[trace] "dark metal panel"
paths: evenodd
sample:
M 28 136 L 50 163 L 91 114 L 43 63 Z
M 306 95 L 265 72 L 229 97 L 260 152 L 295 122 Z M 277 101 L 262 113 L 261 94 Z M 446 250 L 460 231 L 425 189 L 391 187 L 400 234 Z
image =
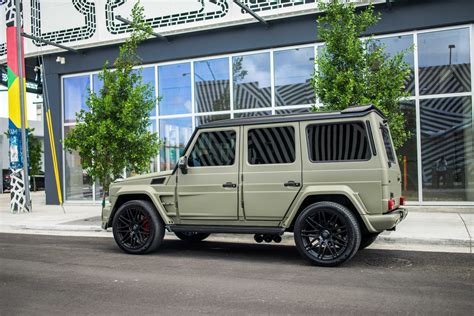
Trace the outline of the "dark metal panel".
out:
M 46 76 L 49 100 L 50 100 L 50 110 L 55 140 L 58 168 L 63 197 L 64 196 L 63 175 L 63 155 L 62 144 L 59 142 L 62 136 L 61 117 L 62 113 L 61 106 L 61 94 L 60 77 L 56 74 L 48 74 L 48 64 L 45 60 Z M 49 133 L 45 116 L 43 112 L 43 119 L 45 135 L 44 140 L 44 152 L 45 174 L 45 182 L 46 204 L 49 205 L 58 205 L 59 201 L 56 186 L 53 163 L 51 153 Z

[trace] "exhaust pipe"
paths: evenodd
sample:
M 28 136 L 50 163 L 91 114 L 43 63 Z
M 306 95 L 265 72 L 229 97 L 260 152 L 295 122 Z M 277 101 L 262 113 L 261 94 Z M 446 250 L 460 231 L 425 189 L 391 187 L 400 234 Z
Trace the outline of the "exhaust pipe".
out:
M 254 240 L 258 243 L 259 243 L 263 242 L 264 238 L 263 235 L 259 234 L 255 234 L 254 236 Z
M 273 241 L 277 243 L 280 243 L 282 241 L 282 237 L 280 235 L 276 235 L 273 237 Z
M 265 242 L 269 243 L 272 242 L 273 238 L 273 236 L 271 235 L 265 235 L 264 238 Z

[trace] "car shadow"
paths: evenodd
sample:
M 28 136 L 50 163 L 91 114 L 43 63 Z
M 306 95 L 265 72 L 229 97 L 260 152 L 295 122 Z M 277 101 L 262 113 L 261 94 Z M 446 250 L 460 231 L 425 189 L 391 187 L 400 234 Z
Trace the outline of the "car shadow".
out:
M 276 244 L 259 244 L 213 241 L 205 241 L 193 243 L 177 240 L 165 240 L 162 245 L 156 252 L 146 255 L 146 257 L 160 257 L 165 256 L 169 258 L 196 260 L 213 260 L 236 261 L 264 264 L 312 266 L 310 262 L 301 257 L 294 245 Z M 416 268 L 421 269 L 425 266 L 433 267 L 433 262 L 441 259 L 450 262 L 455 265 L 465 261 L 471 254 L 428 252 L 395 250 L 377 249 L 365 249 L 360 251 L 348 262 L 340 266 L 344 268 L 358 268 L 407 269 Z M 113 245 L 107 249 L 115 253 L 124 253 L 117 247 Z M 462 257 L 465 260 L 457 260 Z

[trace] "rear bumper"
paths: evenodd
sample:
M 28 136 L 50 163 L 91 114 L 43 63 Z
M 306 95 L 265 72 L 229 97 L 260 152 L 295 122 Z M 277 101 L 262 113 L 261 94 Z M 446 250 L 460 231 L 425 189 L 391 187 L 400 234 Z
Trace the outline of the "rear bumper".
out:
M 365 215 L 364 218 L 369 225 L 368 229 L 374 232 L 383 232 L 381 231 L 392 229 L 407 217 L 408 213 L 407 209 L 403 208 L 398 208 L 388 213 L 377 215 Z

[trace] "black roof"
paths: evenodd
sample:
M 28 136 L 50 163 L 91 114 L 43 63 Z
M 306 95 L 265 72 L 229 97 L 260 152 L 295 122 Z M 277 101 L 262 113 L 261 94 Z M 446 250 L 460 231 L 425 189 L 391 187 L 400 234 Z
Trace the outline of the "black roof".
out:
M 258 117 L 252 117 L 221 120 L 212 122 L 198 126 L 197 129 L 234 126 L 261 124 L 267 124 L 285 122 L 290 122 L 314 120 L 318 120 L 338 118 L 345 118 L 365 116 L 371 112 L 375 112 L 384 119 L 387 119 L 379 109 L 372 105 L 364 105 L 362 106 L 358 106 L 350 107 L 341 111 L 319 112 L 285 115 L 278 115 Z

